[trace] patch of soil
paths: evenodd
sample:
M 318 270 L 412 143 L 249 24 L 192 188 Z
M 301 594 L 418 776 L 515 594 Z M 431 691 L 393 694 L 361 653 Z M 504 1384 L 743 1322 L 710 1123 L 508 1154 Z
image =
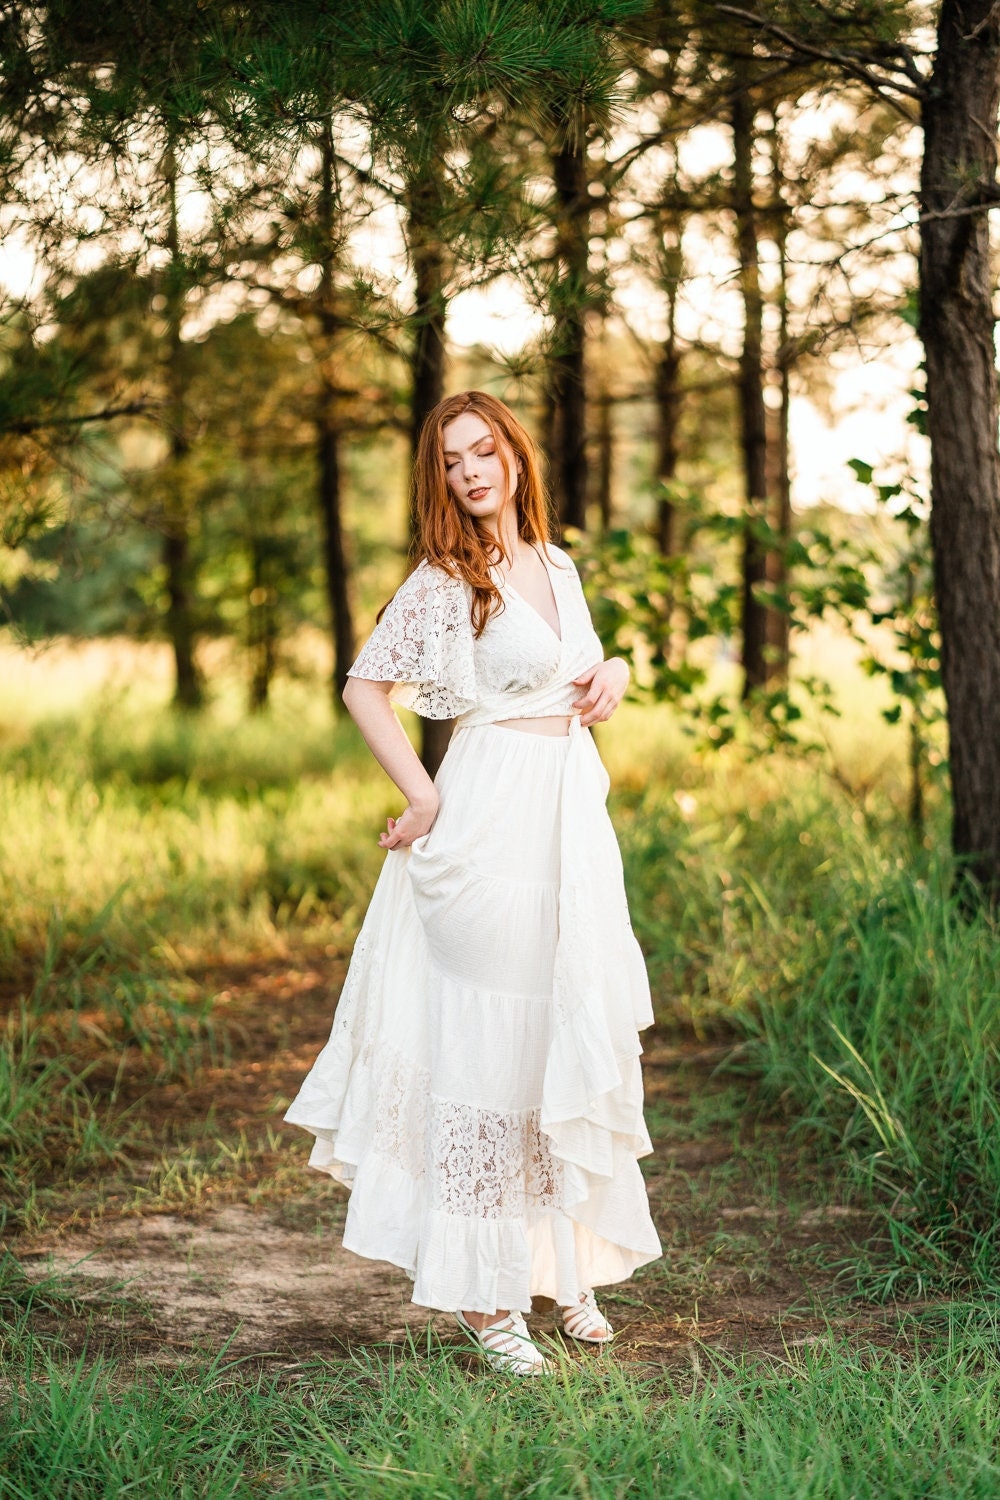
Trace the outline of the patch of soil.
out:
M 272 1357 L 294 1362 L 316 1355 L 334 1357 L 360 1345 L 404 1342 L 410 1329 L 416 1335 L 430 1320 L 444 1331 L 454 1326 L 448 1318 L 411 1306 L 408 1279 L 392 1266 L 362 1260 L 341 1248 L 338 1233 L 328 1228 L 322 1235 L 283 1227 L 266 1214 L 238 1204 L 211 1210 L 197 1220 L 162 1214 L 103 1222 L 93 1230 L 71 1234 L 44 1262 L 46 1269 L 73 1273 L 79 1284 L 106 1291 L 109 1283 L 138 1305 L 156 1336 L 146 1355 L 158 1360 L 194 1348 L 215 1348 L 228 1339 L 229 1356 Z

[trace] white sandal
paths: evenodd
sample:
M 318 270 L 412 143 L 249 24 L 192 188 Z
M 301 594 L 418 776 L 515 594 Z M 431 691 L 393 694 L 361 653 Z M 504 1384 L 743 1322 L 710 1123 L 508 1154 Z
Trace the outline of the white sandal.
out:
M 510 1312 L 502 1319 L 481 1329 L 474 1328 L 459 1310 L 455 1315 L 459 1326 L 472 1337 L 487 1361 L 493 1368 L 518 1376 L 539 1374 L 551 1370 L 551 1364 L 532 1341 L 523 1317 L 520 1312 Z
M 609 1344 L 614 1334 L 612 1326 L 598 1308 L 593 1290 L 589 1290 L 581 1293 L 576 1304 L 561 1307 L 563 1331 L 570 1337 L 580 1341 L 592 1344 Z

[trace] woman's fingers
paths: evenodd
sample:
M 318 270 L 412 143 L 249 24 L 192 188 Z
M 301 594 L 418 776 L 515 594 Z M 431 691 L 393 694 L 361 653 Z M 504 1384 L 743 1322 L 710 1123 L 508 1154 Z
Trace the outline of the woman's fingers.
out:
M 576 685 L 587 686 L 589 690 L 573 703 L 573 707 L 580 712 L 581 722 L 584 726 L 605 721 L 612 716 L 621 702 L 628 684 L 629 676 L 627 664 L 619 658 L 612 659 L 598 664 L 573 680 Z
M 378 840 L 380 847 L 389 850 L 408 847 L 418 838 L 429 832 L 433 819 L 416 812 L 411 808 L 407 808 L 399 819 L 387 818 L 387 831 L 382 833 Z
M 606 689 L 599 694 L 593 706 L 587 710 L 581 713 L 581 724 L 586 727 L 595 722 L 606 722 L 613 714 L 617 708 L 620 701 L 611 691 Z

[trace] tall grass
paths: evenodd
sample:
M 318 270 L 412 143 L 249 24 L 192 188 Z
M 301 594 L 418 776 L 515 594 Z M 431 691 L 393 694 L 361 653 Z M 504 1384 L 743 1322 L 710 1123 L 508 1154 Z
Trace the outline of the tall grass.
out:
M 40 1032 L 32 1026 L 30 1014 L 23 1006 L 8 1016 L 0 1033 L 0 1231 L 23 1213 L 37 1180 L 96 1172 L 123 1158 L 129 1143 L 129 1132 L 112 1107 L 100 1104 L 87 1086 L 87 1071 L 69 1057 L 46 1052 Z
M 698 1351 L 693 1367 L 647 1375 L 597 1361 L 563 1365 L 553 1377 L 510 1383 L 465 1367 L 464 1357 L 430 1339 L 426 1348 L 381 1361 L 374 1352 L 348 1361 L 274 1373 L 215 1354 L 197 1364 L 140 1373 L 129 1383 L 105 1360 L 69 1360 L 35 1344 L 28 1348 L 24 1376 L 9 1389 L 0 1421 L 0 1495 L 5 1500 L 163 1493 L 179 1497 L 351 1497 L 390 1494 L 443 1497 L 689 1497 L 698 1500 L 842 1500 L 865 1496 L 910 1500 L 914 1495 L 987 1498 L 1000 1488 L 996 1430 L 1000 1409 L 1000 1376 L 995 1325 L 971 1320 L 924 1348 L 852 1350 L 833 1338 L 773 1362 L 746 1362 Z
M 745 1040 L 733 1065 L 754 1081 L 818 1160 L 840 1165 L 842 1185 L 882 1216 L 883 1238 L 859 1251 L 852 1268 L 859 1288 L 882 1297 L 1000 1284 L 1000 924 L 987 913 L 963 911 L 952 895 L 944 808 L 935 805 L 932 848 L 916 845 L 899 815 L 896 784 L 845 786 L 844 774 L 780 757 L 750 763 L 723 755 L 708 767 L 677 760 L 669 770 L 620 795 L 618 813 L 636 924 L 649 955 L 661 1015 L 702 1030 L 736 1030 Z
M 799 957 L 797 982 L 782 996 L 762 996 L 748 1022 L 753 1039 L 747 1059 L 770 1091 L 843 1160 L 848 1178 L 881 1206 L 887 1242 L 862 1278 L 867 1288 L 889 1296 L 1000 1280 L 1000 930 L 988 914 L 968 915 L 948 893 L 947 873 L 934 866 L 927 880 L 909 870 L 896 871 L 873 889 L 856 881 L 838 881 L 839 907 Z
M 0 755 L 0 969 L 34 971 L 55 926 L 64 952 L 73 957 L 94 938 L 96 921 L 113 966 L 122 953 L 188 961 L 235 952 L 281 950 L 283 927 L 313 927 L 316 942 L 336 940 L 362 909 L 378 863 L 377 828 L 398 798 L 383 776 L 366 763 L 356 734 L 316 713 L 308 724 L 285 722 L 279 717 L 235 725 L 213 719 L 148 718 L 122 710 L 115 720 L 93 713 L 74 721 L 46 720 Z

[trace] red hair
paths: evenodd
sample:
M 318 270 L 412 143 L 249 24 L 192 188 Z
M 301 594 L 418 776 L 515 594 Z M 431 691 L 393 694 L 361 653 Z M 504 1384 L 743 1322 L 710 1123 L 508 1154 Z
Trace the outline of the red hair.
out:
M 414 467 L 412 497 L 416 525 L 410 560 L 414 567 L 423 559 L 464 580 L 473 590 L 472 619 L 475 636 L 480 636 L 491 616 L 503 607 L 503 599 L 489 569 L 500 560 L 512 563 L 501 541 L 482 531 L 473 517 L 460 505 L 448 483 L 444 460 L 443 427 L 466 411 L 479 416 L 490 429 L 509 478 L 509 456 L 512 452 L 517 470 L 513 502 L 516 506 L 518 536 L 529 543 L 548 543 L 551 537 L 550 504 L 542 476 L 539 452 L 532 437 L 511 410 L 495 396 L 479 391 L 465 391 L 443 399 L 428 414 L 420 433 Z

